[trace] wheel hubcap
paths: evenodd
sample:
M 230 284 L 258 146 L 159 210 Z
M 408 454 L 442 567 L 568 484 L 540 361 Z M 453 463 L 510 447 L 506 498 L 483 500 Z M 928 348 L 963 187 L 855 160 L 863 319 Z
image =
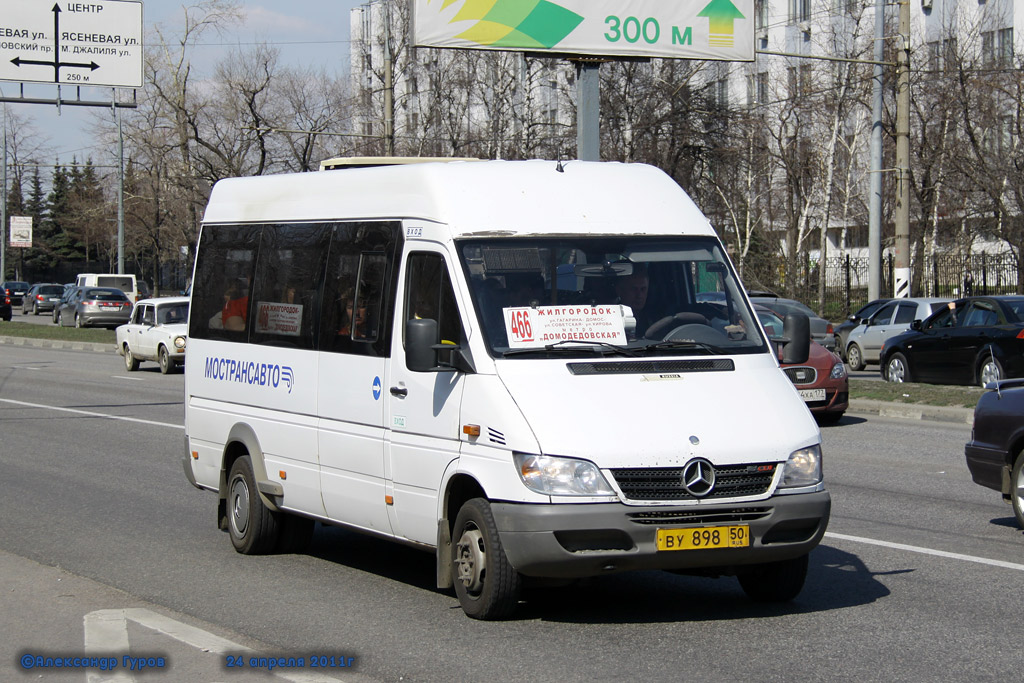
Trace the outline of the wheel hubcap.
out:
M 889 368 L 888 377 L 890 381 L 900 383 L 904 382 L 905 374 L 905 370 L 901 362 L 895 361 L 890 363 Z
M 457 545 L 457 556 L 456 561 L 459 580 L 470 594 L 478 594 L 482 588 L 484 579 L 486 555 L 483 537 L 480 531 L 475 528 L 467 528 L 464 532 Z
M 989 383 L 998 381 L 1000 378 L 1000 374 L 997 366 L 992 362 L 988 362 L 983 366 L 981 376 L 981 382 L 983 386 Z
M 1018 471 L 1018 475 L 1016 479 L 1013 483 L 1013 487 L 1014 505 L 1017 510 L 1024 510 L 1024 467 Z
M 249 492 L 245 481 L 240 477 L 232 483 L 230 500 L 231 506 L 231 524 L 233 529 L 238 537 L 244 536 L 248 524 L 249 510 Z

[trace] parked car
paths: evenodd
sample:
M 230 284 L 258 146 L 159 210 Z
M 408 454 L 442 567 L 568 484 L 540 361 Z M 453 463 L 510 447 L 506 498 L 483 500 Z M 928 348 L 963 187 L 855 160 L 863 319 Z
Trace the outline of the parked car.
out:
M 12 307 L 1 299 L 0 300 L 0 319 L 10 322 L 12 318 Z
M 817 315 L 814 311 L 801 302 L 791 299 L 772 297 L 751 296 L 751 303 L 762 306 L 770 310 L 783 320 L 788 313 L 799 313 L 805 315 L 809 318 L 812 339 L 831 351 L 835 351 L 837 347 L 833 324 Z
M 79 288 L 73 283 L 63 285 L 63 291 L 59 301 L 55 303 L 52 315 L 52 320 L 54 324 L 59 324 L 59 316 L 61 308 L 67 303 L 77 290 Z
M 1024 377 L 1024 296 L 990 296 L 958 299 L 923 321 L 911 323 L 911 330 L 887 340 L 880 354 L 880 367 L 883 378 L 895 382 L 917 382 L 951 384 L 978 384 L 983 386 L 1004 378 Z
M 23 299 L 20 312 L 24 315 L 31 311 L 33 315 L 38 315 L 40 311 L 52 311 L 57 303 L 59 302 L 64 289 L 62 285 L 54 283 L 36 283 L 30 288 Z
M 834 331 L 837 341 L 837 349 L 846 361 L 847 359 L 845 354 L 849 335 L 852 330 L 863 323 L 883 305 L 892 299 L 888 298 L 881 298 L 869 302 L 848 317 L 846 321 L 834 326 Z
M 157 361 L 162 373 L 166 374 L 184 364 L 187 333 L 189 301 L 188 297 L 163 297 L 141 300 L 136 304 L 129 322 L 116 328 L 117 351 L 124 357 L 126 369 L 131 372 L 137 370 L 141 361 Z
M 812 341 L 807 362 L 800 364 L 781 364 L 782 369 L 794 384 L 811 412 L 820 423 L 833 423 L 839 420 L 849 407 L 849 377 L 844 363 L 837 353 L 830 351 L 818 343 Z M 783 320 L 767 308 L 755 305 L 755 310 L 761 323 L 770 337 L 783 337 Z
M 1004 500 L 1011 504 L 1018 526 L 1024 530 L 1024 378 L 999 381 L 993 389 L 984 393 L 976 404 L 971 439 L 965 446 L 965 454 L 968 468 L 975 483 L 1000 492 Z
M 29 283 L 20 281 L 6 281 L 0 284 L 0 288 L 5 303 L 14 307 L 21 306 L 23 299 L 30 287 Z
M 949 298 L 903 298 L 889 301 L 882 306 L 862 324 L 849 333 L 845 356 L 849 365 L 852 370 L 862 370 L 867 363 L 878 363 L 882 346 L 886 340 L 908 330 L 914 320 L 923 320 L 948 304 Z
M 58 321 L 61 326 L 73 324 L 80 328 L 92 326 L 116 326 L 127 322 L 131 315 L 132 303 L 123 291 L 114 288 L 79 287 L 67 301 L 61 305 L 58 314 Z

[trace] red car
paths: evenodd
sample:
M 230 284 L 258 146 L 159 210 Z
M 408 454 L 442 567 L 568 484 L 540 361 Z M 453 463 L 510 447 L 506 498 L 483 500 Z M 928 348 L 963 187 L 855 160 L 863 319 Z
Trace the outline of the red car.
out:
M 845 365 L 838 354 L 827 349 L 813 340 L 810 345 L 810 352 L 807 362 L 802 364 L 782 365 L 783 370 L 794 384 L 808 407 L 819 423 L 831 424 L 837 422 L 849 407 L 849 379 Z M 755 311 L 770 338 L 783 336 L 783 321 L 768 309 L 755 305 Z

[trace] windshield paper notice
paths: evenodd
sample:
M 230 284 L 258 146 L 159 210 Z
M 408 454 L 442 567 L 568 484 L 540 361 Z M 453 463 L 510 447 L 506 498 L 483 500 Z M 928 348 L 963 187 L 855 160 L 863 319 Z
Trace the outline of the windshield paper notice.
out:
M 506 330 L 510 348 L 528 348 L 563 342 L 579 341 L 584 342 L 601 342 L 619 345 L 626 344 L 624 317 L 626 307 L 619 305 L 601 306 L 563 306 L 517 307 L 503 309 Z

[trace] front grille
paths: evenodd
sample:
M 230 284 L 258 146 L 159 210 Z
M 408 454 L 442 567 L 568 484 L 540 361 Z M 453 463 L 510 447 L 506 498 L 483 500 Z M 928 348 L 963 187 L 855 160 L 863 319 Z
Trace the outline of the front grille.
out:
M 592 362 L 569 363 L 567 367 L 573 375 L 641 374 L 678 373 L 733 371 L 735 367 L 733 359 L 713 359 L 642 361 L 628 361 L 596 363 Z
M 626 499 L 647 501 L 690 500 L 698 499 L 683 488 L 683 467 L 667 468 L 628 468 L 610 470 Z M 709 494 L 702 496 L 701 500 L 761 495 L 769 491 L 777 466 L 773 463 L 715 466 L 715 484 Z
M 685 511 L 674 511 L 668 512 L 654 511 L 628 514 L 627 518 L 634 523 L 643 525 L 712 524 L 751 522 L 768 517 L 773 510 L 769 507 L 758 507 L 756 508 L 743 508 L 712 510 L 697 508 Z
M 795 385 L 802 385 L 813 384 L 817 378 L 817 372 L 813 367 L 805 366 L 800 366 L 796 367 L 789 367 L 784 369 L 785 373 L 793 383 Z

